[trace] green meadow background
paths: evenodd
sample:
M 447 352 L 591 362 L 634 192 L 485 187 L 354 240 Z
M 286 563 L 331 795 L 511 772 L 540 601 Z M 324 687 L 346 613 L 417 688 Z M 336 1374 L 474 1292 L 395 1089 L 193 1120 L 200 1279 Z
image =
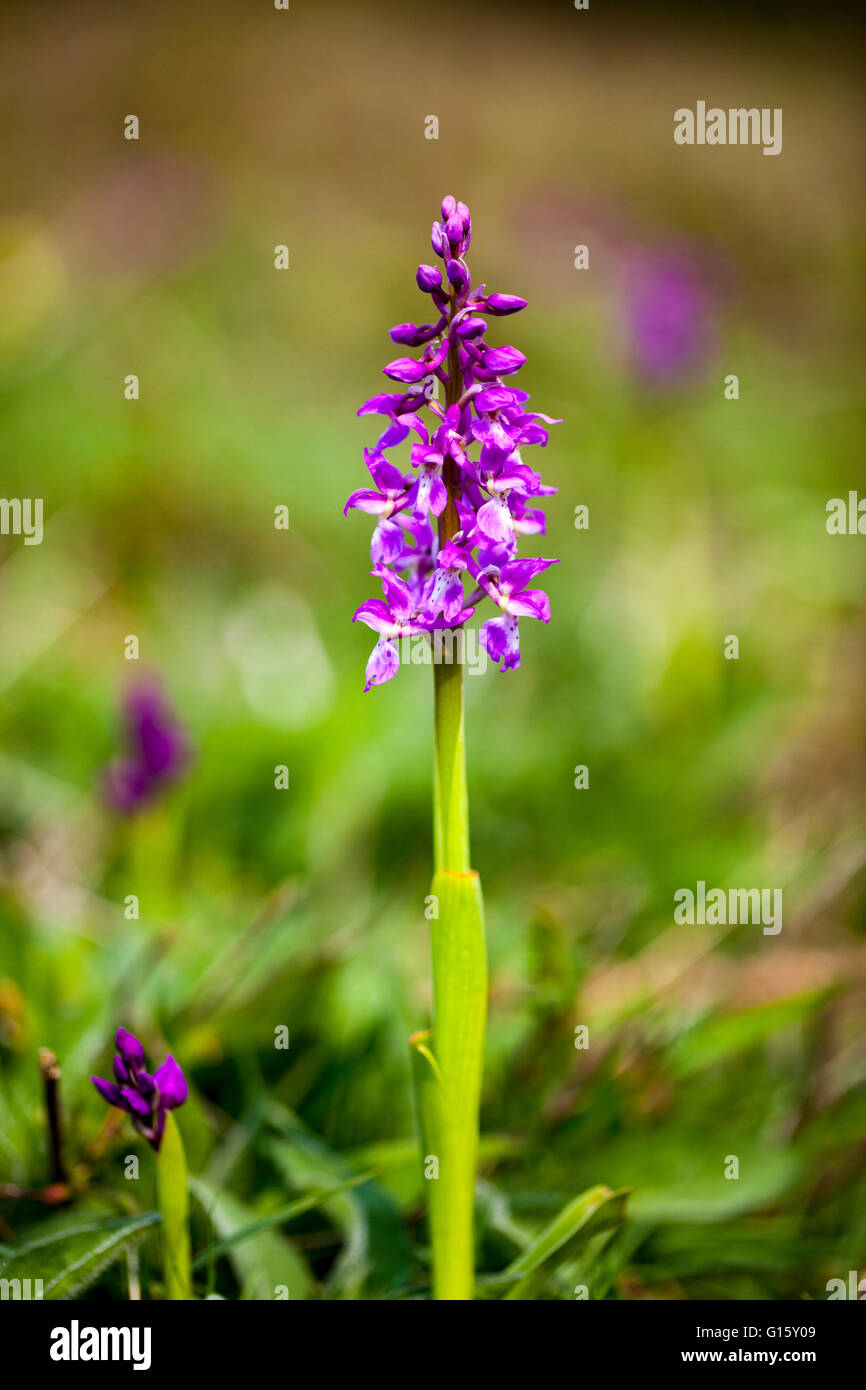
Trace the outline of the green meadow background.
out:
M 561 6 L 292 5 L 284 14 L 265 4 L 9 6 L 0 21 L 0 496 L 45 498 L 44 543 L 0 538 L 0 1255 L 61 1231 L 152 1209 L 150 1151 L 92 1090 L 120 1022 L 143 1036 L 154 1064 L 171 1049 L 193 1087 L 179 1118 L 191 1161 L 198 1286 L 230 1298 L 427 1298 L 430 1270 L 406 1038 L 429 1019 L 431 676 L 419 667 L 365 696 L 362 671 L 374 637 L 350 615 L 370 595 L 368 519 L 341 511 L 378 424 L 354 413 L 384 382 L 391 324 L 427 317 L 413 278 L 442 195 L 451 191 L 473 211 L 472 278 L 530 300 L 523 315 L 494 322 L 491 340 L 520 346 L 533 407 L 566 420 L 531 460 L 561 492 L 548 503 L 548 535 L 525 548 L 562 559 L 547 576 L 552 623 L 522 625 L 522 671 L 467 680 L 473 861 L 484 883 L 492 967 L 477 1248 L 481 1274 L 500 1272 L 566 1202 L 593 1184 L 632 1189 L 625 1221 L 576 1247 L 535 1290 L 536 1298 L 683 1299 L 826 1298 L 826 1282 L 866 1265 L 863 538 L 826 534 L 825 503 L 858 486 L 862 363 L 862 106 L 847 32 L 793 19 L 782 28 L 719 8 L 703 16 Z M 122 821 L 101 803 L 100 769 L 121 750 L 122 691 L 144 673 L 158 675 L 195 748 L 190 774 L 148 813 Z M 662 381 L 639 369 L 629 319 L 637 282 L 657 256 L 689 266 L 702 284 L 706 352 Z M 695 102 L 784 108 L 784 152 L 675 147 L 672 111 Z M 710 886 L 783 888 L 784 930 L 674 926 L 673 893 L 702 879 Z M 156 1239 L 151 1233 L 75 1291 L 86 1298 L 160 1297 Z M 69 1189 L 52 1195 L 38 1054 L 45 1046 L 60 1059 Z M 375 1175 L 214 1254 L 212 1246 L 307 1195 Z M 140 116 L 140 141 L 121 138 L 126 114 Z M 289 245 L 290 270 L 273 269 L 274 246 Z M 126 635 L 139 636 L 140 662 L 123 660 Z M 123 399 L 127 374 L 140 376 L 140 400 Z M 124 1178 L 126 1155 L 141 1155 L 139 1180 Z M 739 661 L 722 658 L 727 635 L 739 636 Z M 274 790 L 275 765 L 289 767 L 290 789 Z M 273 528 L 276 506 L 290 507 L 290 530 Z M 576 245 L 590 247 L 590 269 L 574 269 Z M 727 374 L 739 376 L 739 400 L 724 399 Z

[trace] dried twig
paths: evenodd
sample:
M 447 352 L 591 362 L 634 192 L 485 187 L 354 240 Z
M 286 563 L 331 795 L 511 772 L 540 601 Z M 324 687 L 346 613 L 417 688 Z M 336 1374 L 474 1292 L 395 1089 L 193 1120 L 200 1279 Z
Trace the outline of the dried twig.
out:
M 43 1080 L 50 1142 L 51 1176 L 52 1183 L 65 1183 L 68 1179 L 63 1153 L 62 1117 L 60 1095 L 60 1067 L 54 1054 L 49 1049 L 43 1048 L 39 1050 L 39 1065 Z

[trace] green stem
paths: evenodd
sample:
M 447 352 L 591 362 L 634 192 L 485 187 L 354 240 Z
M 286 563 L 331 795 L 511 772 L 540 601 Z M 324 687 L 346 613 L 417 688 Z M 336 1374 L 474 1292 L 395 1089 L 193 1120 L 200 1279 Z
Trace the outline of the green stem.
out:
M 436 869 L 446 869 L 458 873 L 467 873 L 470 867 L 469 836 L 469 818 L 465 750 L 463 681 L 462 665 L 457 661 L 436 661 L 434 645 L 434 861 Z
M 156 1159 L 156 1182 L 158 1206 L 162 1215 L 162 1231 L 165 1298 L 172 1301 L 188 1301 L 193 1299 L 188 1218 L 188 1191 L 185 1155 L 179 1129 L 172 1113 L 168 1111 L 160 1149 Z
M 433 1261 L 433 1293 L 436 1300 L 471 1300 L 474 1295 L 474 1204 L 487 991 L 486 956 L 481 891 L 477 874 L 470 870 L 469 819 L 465 752 L 463 672 L 460 660 L 444 660 L 434 641 L 434 844 L 435 872 L 432 891 L 438 914 L 432 920 L 432 953 L 434 1025 L 427 1083 L 422 1089 L 422 1129 L 426 1127 L 425 1143 L 438 1160 L 438 1176 L 431 1182 L 429 1207 Z M 442 546 L 460 526 L 455 501 L 458 484 L 456 464 L 448 457 L 442 474 L 448 490 L 448 503 L 439 520 L 439 541 Z M 456 338 L 452 337 L 449 353 L 448 405 L 457 401 L 461 390 Z M 422 1048 L 418 1064 L 426 1065 Z
M 463 682 L 462 664 L 458 659 L 442 660 L 443 653 L 434 636 L 433 644 L 435 761 L 434 766 L 434 860 L 436 870 L 446 869 L 456 873 L 467 873 L 470 868 L 469 837 L 469 818 L 465 750 Z M 439 518 L 438 539 L 440 548 L 448 542 L 460 526 L 456 500 L 459 484 L 459 468 L 449 455 L 444 461 L 443 478 L 447 492 L 447 504 Z M 448 366 L 449 370 L 445 405 L 450 407 L 459 400 L 462 382 L 459 364 L 459 346 L 453 328 L 449 335 Z M 450 319 L 455 318 L 456 294 L 452 287 L 450 298 Z M 459 654 L 459 649 L 448 653 L 453 659 Z

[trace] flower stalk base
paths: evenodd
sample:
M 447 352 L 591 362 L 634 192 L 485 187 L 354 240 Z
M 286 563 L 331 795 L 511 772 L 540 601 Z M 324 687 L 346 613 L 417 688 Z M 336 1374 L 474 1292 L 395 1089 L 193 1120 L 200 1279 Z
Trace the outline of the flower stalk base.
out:
M 435 744 L 434 829 L 436 865 L 432 888 L 437 915 L 431 920 L 434 1025 L 429 1043 L 415 1044 L 427 1066 L 419 1096 L 426 1152 L 438 1161 L 438 1176 L 431 1177 L 428 1202 L 433 1259 L 433 1293 L 436 1300 L 471 1300 L 474 1295 L 474 1200 L 487 996 L 487 973 L 482 898 L 478 875 L 469 868 L 469 835 L 464 738 L 462 668 L 457 665 L 435 665 Z
M 156 1157 L 156 1182 L 158 1207 L 162 1215 L 162 1230 L 165 1298 L 171 1301 L 189 1301 L 193 1299 L 188 1218 L 188 1190 L 186 1160 L 179 1129 L 173 1115 L 169 1112 L 166 1116 L 165 1127 L 159 1152 Z

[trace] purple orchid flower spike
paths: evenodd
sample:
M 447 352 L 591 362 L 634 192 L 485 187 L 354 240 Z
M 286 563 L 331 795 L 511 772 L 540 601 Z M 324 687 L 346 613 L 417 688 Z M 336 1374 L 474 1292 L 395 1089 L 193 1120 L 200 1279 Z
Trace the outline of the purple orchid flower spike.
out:
M 429 244 L 442 265 L 419 264 L 416 285 L 434 303 L 436 322 L 397 324 L 389 334 L 401 347 L 421 349 L 420 355 L 395 358 L 382 370 L 406 391 L 379 394 L 366 401 L 357 414 L 382 414 L 389 422 L 366 461 L 377 488 L 354 491 L 345 506 L 377 517 L 371 550 L 375 576 L 383 582 L 384 598 L 365 601 L 353 616 L 378 632 L 378 642 L 367 664 L 365 691 L 391 680 L 400 666 L 398 639 L 462 626 L 474 613 L 475 604 L 489 596 L 504 612 L 483 626 L 481 640 L 503 671 L 519 667 L 518 618 L 549 619 L 549 604 L 543 592 L 525 589 L 530 579 L 555 561 L 516 559 L 519 538 L 544 534 L 546 520 L 534 501 L 555 493 L 522 458 L 523 448 L 548 444 L 548 426 L 562 421 L 526 409 L 528 393 L 512 383 L 527 361 L 517 346 L 487 344 L 488 319 L 510 316 L 527 306 L 516 294 L 487 293 L 484 285 L 473 287 L 466 259 L 473 228 L 467 206 L 448 194 L 441 203 L 441 220 L 434 221 Z M 382 451 L 402 445 L 414 433 L 410 456 L 414 476 L 385 461 Z M 465 574 L 479 586 L 468 601 L 463 590 Z M 440 385 L 445 388 L 446 407 L 439 403 Z
M 116 810 L 129 814 L 138 810 L 179 777 L 189 762 L 189 744 L 185 732 L 176 722 L 170 707 L 159 686 L 154 680 L 132 686 L 126 693 L 124 715 L 127 755 L 110 763 L 103 774 L 103 790 L 106 801 Z
M 434 1185 L 429 1204 L 434 1299 L 471 1300 L 474 1296 L 473 1211 L 487 990 L 486 956 L 480 882 L 472 869 L 465 750 L 462 627 L 488 597 L 500 613 L 483 624 L 479 640 L 503 671 L 520 666 L 519 619 L 550 620 L 548 595 L 528 585 L 556 560 L 517 558 L 519 539 L 545 533 L 545 516 L 534 503 L 554 492 L 524 460 L 524 449 L 548 444 L 551 417 L 527 410 L 528 392 L 512 383 L 527 361 L 518 347 L 486 343 L 489 322 L 522 311 L 526 300 L 473 285 L 466 258 L 473 231 L 468 207 L 448 194 L 431 229 L 430 244 L 440 265 L 419 264 L 415 283 L 434 306 L 427 323 L 402 322 L 391 329 L 391 340 L 416 354 L 397 357 L 384 367 L 384 374 L 403 388 L 372 396 L 357 413 L 383 415 L 387 422 L 366 462 L 376 487 L 352 493 L 346 507 L 376 516 L 371 574 L 381 582 L 383 597 L 365 600 L 353 615 L 378 635 L 367 664 L 365 691 L 390 681 L 401 667 L 401 640 L 418 637 L 430 644 L 433 669 L 434 759 L 433 807 L 434 899 L 443 906 L 433 937 L 433 1003 L 432 1058 L 449 1124 L 441 1126 L 442 1162 L 452 1175 L 449 1184 Z M 409 467 L 385 460 L 384 453 L 409 442 Z
M 181 1068 L 172 1055 L 168 1055 L 153 1075 L 147 1073 L 144 1049 L 138 1038 L 120 1026 L 115 1039 L 117 1050 L 113 1061 L 114 1083 L 94 1076 L 90 1080 L 107 1103 L 123 1110 L 130 1115 L 135 1128 L 158 1153 L 164 1130 L 167 1111 L 182 1105 L 188 1097 L 188 1086 Z

